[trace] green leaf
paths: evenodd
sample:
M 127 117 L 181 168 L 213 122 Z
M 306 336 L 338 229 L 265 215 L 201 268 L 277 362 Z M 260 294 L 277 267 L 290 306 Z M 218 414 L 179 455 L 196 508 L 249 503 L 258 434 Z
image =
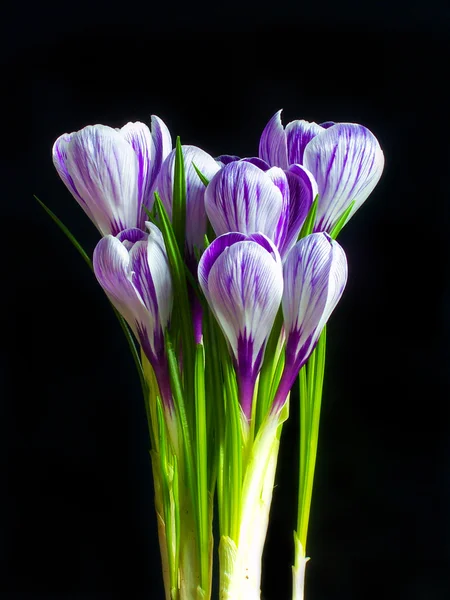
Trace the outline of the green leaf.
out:
M 33 196 L 45 211 L 52 219 L 58 226 L 71 242 L 78 251 L 91 270 L 93 269 L 92 261 L 88 255 L 70 231 L 54 213 L 35 195 Z
M 298 239 L 305 237 L 313 232 L 315 219 L 316 217 L 319 198 L 319 195 L 316 195 L 300 232 Z
M 148 388 L 145 379 L 142 366 L 136 346 L 133 336 L 127 323 L 126 322 L 111 302 L 110 304 L 117 318 L 126 338 L 137 369 L 146 405 L 147 405 L 147 401 L 146 397 L 148 393 Z M 58 226 L 78 251 L 88 266 L 93 272 L 93 266 L 92 261 L 81 245 L 70 231 L 54 213 L 34 194 L 34 197 L 46 212 Z
M 346 223 L 355 203 L 355 201 L 352 201 L 345 211 L 343 212 L 341 216 L 332 230 L 330 234 L 331 239 L 336 239 L 338 235 Z
M 172 277 L 174 296 L 178 307 L 172 314 L 172 331 L 180 332 L 183 352 L 183 358 L 184 392 L 193 413 L 195 349 L 190 305 L 186 277 L 186 268 L 173 229 L 166 211 L 157 193 L 155 193 L 155 201 L 160 222 L 160 227 L 165 244 Z
M 181 253 L 184 253 L 186 216 L 186 183 L 184 161 L 182 148 L 180 138 L 177 136 L 176 144 L 174 174 L 173 190 L 172 213 L 172 224 L 176 239 Z
M 209 555 L 209 513 L 208 490 L 208 442 L 206 416 L 205 379 L 205 357 L 203 344 L 198 344 L 196 348 L 195 369 L 195 416 L 196 426 L 195 430 L 196 454 L 197 496 L 198 524 L 198 541 L 200 556 L 200 571 L 201 585 L 203 589 L 208 589 Z
M 205 187 L 209 184 L 209 180 L 204 176 L 195 164 L 196 163 L 192 163 L 193 166 L 198 176 L 202 182 L 205 186 Z

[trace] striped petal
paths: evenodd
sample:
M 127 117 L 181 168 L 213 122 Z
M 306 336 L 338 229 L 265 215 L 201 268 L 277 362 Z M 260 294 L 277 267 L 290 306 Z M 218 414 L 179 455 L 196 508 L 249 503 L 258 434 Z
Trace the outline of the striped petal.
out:
M 155 115 L 151 115 L 151 126 L 152 148 L 151 155 L 152 159 L 150 168 L 149 185 L 152 186 L 155 182 L 163 163 L 172 150 L 172 140 L 171 135 L 166 125 L 160 118 Z M 153 204 L 153 194 L 150 199 L 148 208 L 151 208 Z
M 286 172 L 286 176 L 289 186 L 289 210 L 285 236 L 282 244 L 279 248 L 283 259 L 288 253 L 297 240 L 302 227 L 314 200 L 318 192 L 317 184 L 313 176 L 307 169 L 300 165 L 296 164 L 290 167 Z
M 137 182 L 138 204 L 139 209 L 138 220 L 139 226 L 143 227 L 146 216 L 142 208 L 143 204 L 149 209 L 153 203 L 151 195 L 151 169 L 152 159 L 151 155 L 152 151 L 152 137 L 148 126 L 139 122 L 132 123 L 130 122 L 120 129 L 120 132 L 123 136 L 131 145 L 136 154 L 138 161 L 138 177 Z
M 384 165 L 384 156 L 377 139 L 368 129 L 361 125 L 340 123 L 330 127 L 312 139 L 305 148 L 304 157 L 304 166 L 312 173 L 318 184 L 319 196 L 319 202 L 315 227 L 315 231 L 322 231 L 331 232 L 334 226 L 351 202 L 356 202 L 347 220 L 348 221 L 368 197 L 380 179 Z
M 138 235 L 136 229 L 126 230 L 120 234 L 121 240 L 109 234 L 99 242 L 94 250 L 93 265 L 96 277 L 113 304 L 126 320 L 135 334 L 147 356 L 153 365 L 158 364 L 161 356 L 164 352 L 163 333 L 168 323 L 172 306 L 172 286 L 168 261 L 161 234 L 154 224 L 147 223 L 151 233 L 145 235 L 145 239 Z
M 61 136 L 55 143 L 53 149 L 53 160 L 59 174 L 70 191 L 103 235 L 116 234 L 124 229 L 138 226 L 138 193 L 137 189 L 138 173 L 138 160 L 132 147 L 119 132 L 112 128 L 100 125 L 86 127 L 78 132 Z
M 304 150 L 306 146 L 315 136 L 323 131 L 323 127 L 314 122 L 310 122 L 303 120 L 297 120 L 290 122 L 285 128 L 287 140 L 288 158 L 289 165 L 296 164 L 303 164 L 303 160 Z
M 282 209 L 283 203 L 283 198 L 280 190 L 266 173 L 256 166 L 246 161 L 239 161 L 228 164 L 213 177 L 206 189 L 205 200 L 206 213 L 217 235 L 221 235 L 228 232 L 237 231 L 247 234 L 260 231 L 272 239 L 276 236 L 277 227 Z
M 254 386 L 262 362 L 265 346 L 281 301 L 283 286 L 281 259 L 273 242 L 263 235 L 246 236 L 238 233 L 230 233 L 219 237 L 212 243 L 201 257 L 198 271 L 200 284 L 207 300 L 229 344 L 235 360 L 240 389 L 241 404 L 246 417 L 250 417 Z
M 277 166 L 283 169 L 287 169 L 289 165 L 288 160 L 287 138 L 286 133 L 281 122 L 281 114 L 282 110 L 279 110 L 270 120 L 267 124 L 261 136 L 259 146 L 259 157 L 272 166 Z
M 347 262 L 345 254 L 340 245 L 325 233 L 315 233 L 300 240 L 292 249 L 286 259 L 283 270 L 284 280 L 284 289 L 282 303 L 284 322 L 287 337 L 286 350 L 286 365 L 275 401 L 276 409 L 282 405 L 300 369 L 305 363 L 318 342 L 322 330 L 343 293 L 347 279 Z
M 219 164 L 208 154 L 198 147 L 186 145 L 182 147 L 186 180 L 186 243 L 188 251 L 193 255 L 194 247 L 203 248 L 207 225 L 205 207 L 205 186 L 199 177 L 194 167 L 194 164 L 207 179 L 211 180 L 220 169 Z M 174 150 L 169 155 L 163 164 L 156 182 L 155 186 L 170 217 L 172 213 L 172 203 L 174 172 L 176 151 Z

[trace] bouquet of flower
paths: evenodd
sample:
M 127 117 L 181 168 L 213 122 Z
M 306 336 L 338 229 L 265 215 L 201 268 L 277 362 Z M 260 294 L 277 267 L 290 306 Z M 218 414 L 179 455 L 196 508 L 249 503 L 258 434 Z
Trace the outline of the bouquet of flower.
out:
M 174 149 L 171 136 L 162 120 L 152 115 L 151 128 L 140 122 L 127 124 L 119 130 L 98 124 L 58 138 L 53 147 L 53 160 L 61 179 L 102 235 L 91 259 L 57 217 L 41 203 L 82 254 L 111 302 L 130 346 L 141 382 L 149 428 L 156 511 L 166 600 L 207 600 L 212 596 L 213 518 L 218 517 L 219 599 L 256 600 L 260 598 L 261 566 L 283 423 L 288 417 L 290 392 L 298 377 L 300 406 L 298 514 L 294 535 L 293 600 L 303 599 L 307 534 L 316 457 L 325 362 L 325 325 L 343 293 L 347 277 L 347 259 L 336 237 L 373 190 L 381 175 L 385 161 L 377 139 L 365 126 L 349 123 L 315 123 L 297 119 L 283 128 L 280 110 L 267 124 L 260 138 L 259 156 L 248 159 L 226 154 L 215 159 L 198 147 L 181 145 L 178 137 Z

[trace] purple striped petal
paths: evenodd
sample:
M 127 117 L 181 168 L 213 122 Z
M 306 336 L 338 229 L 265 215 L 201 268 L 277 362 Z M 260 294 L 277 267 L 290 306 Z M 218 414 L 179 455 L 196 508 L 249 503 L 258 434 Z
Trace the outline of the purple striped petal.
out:
M 150 178 L 152 159 L 151 155 L 152 149 L 152 139 L 150 131 L 147 125 L 139 122 L 132 123 L 130 122 L 120 129 L 120 132 L 123 136 L 131 145 L 136 154 L 138 161 L 138 177 L 137 181 L 138 195 L 138 223 L 142 228 L 146 217 L 145 213 L 142 208 L 143 205 L 150 209 L 154 201 L 151 195 L 151 178 Z
M 253 393 L 256 380 L 262 362 L 265 346 L 281 301 L 283 286 L 281 259 L 275 246 L 269 239 L 260 234 L 256 236 L 244 236 L 238 233 L 229 233 L 216 239 L 201 257 L 198 270 L 200 284 L 207 300 L 229 344 L 235 360 L 240 389 L 241 405 L 246 416 L 250 418 Z M 264 246 L 257 240 L 264 239 Z
M 237 231 L 248 234 L 259 231 L 273 239 L 275 235 L 282 208 L 283 200 L 280 189 L 272 182 L 270 177 L 260 169 L 249 162 L 241 161 L 228 164 L 213 177 L 206 189 L 205 200 L 206 213 L 217 235 L 223 234 L 231 231 Z
M 93 262 L 94 272 L 100 284 L 113 304 L 126 320 L 139 341 L 146 355 L 154 367 L 158 367 L 164 354 L 163 332 L 169 321 L 172 305 L 172 286 L 169 265 L 161 233 L 152 223 L 147 223 L 151 233 L 144 235 L 146 239 L 137 239 L 136 229 L 122 233 L 123 242 L 114 236 L 108 235 L 99 242 L 94 251 Z M 127 248 L 126 241 L 130 243 L 130 249 Z
M 317 184 L 313 176 L 307 169 L 300 165 L 292 165 L 286 173 L 287 180 L 289 185 L 290 195 L 289 209 L 286 234 L 282 244 L 279 248 L 283 259 L 288 253 L 297 240 L 302 227 L 314 200 L 318 192 Z
M 279 110 L 270 120 L 267 124 L 261 136 L 259 146 L 259 157 L 272 166 L 277 166 L 283 169 L 287 169 L 289 165 L 288 162 L 288 154 L 286 133 L 281 122 L 281 114 L 282 110 Z
M 151 135 L 152 139 L 151 164 L 149 178 L 149 186 L 153 187 L 163 163 L 172 150 L 172 140 L 171 135 L 166 125 L 160 118 L 155 115 L 151 115 Z M 150 205 L 148 206 L 149 210 L 153 205 L 153 193 L 149 199 Z
M 355 201 L 354 206 L 347 220 L 348 221 L 368 197 L 381 177 L 384 165 L 384 156 L 377 139 L 368 129 L 363 126 L 355 124 L 335 124 L 311 140 L 306 147 L 304 154 L 304 165 L 313 175 L 317 181 L 319 192 L 319 200 L 315 231 L 324 231 L 331 232 L 334 226 L 351 202 Z
M 285 368 L 274 403 L 274 411 L 283 404 L 292 385 L 300 369 L 306 362 L 317 343 L 323 328 L 342 295 L 347 279 L 347 261 L 343 249 L 325 233 L 315 233 L 300 240 L 292 249 L 288 255 L 283 267 L 284 289 L 282 302 L 284 321 L 287 339 Z
M 252 164 L 258 167 L 259 168 L 263 171 L 268 171 L 270 167 L 270 166 L 267 162 L 262 159 L 258 157 L 249 157 L 245 158 L 242 158 L 241 161 L 247 162 Z
M 231 162 L 239 161 L 240 157 L 236 155 L 224 155 L 226 154 L 218 156 L 215 160 L 221 165 L 219 166 L 224 166 L 230 163 Z
M 332 121 L 328 121 L 320 123 L 320 125 L 322 128 L 327 129 L 336 124 L 336 122 Z
M 280 216 L 276 227 L 276 231 L 274 237 L 274 241 L 279 250 L 283 244 L 287 234 L 289 218 L 290 198 L 290 193 L 288 179 L 285 172 L 281 169 L 277 167 L 272 167 L 266 172 L 272 181 L 279 189 L 282 195 L 282 206 Z
M 194 247 L 203 248 L 207 225 L 205 207 L 205 186 L 199 177 L 194 167 L 194 164 L 207 179 L 211 180 L 220 169 L 218 163 L 208 154 L 196 146 L 182 146 L 186 180 L 186 245 L 189 252 L 193 255 Z M 173 184 L 176 152 L 174 149 L 164 162 L 154 187 L 158 192 L 171 219 L 172 213 Z
M 61 136 L 55 143 L 53 149 L 53 159 L 56 167 L 65 184 L 103 235 L 115 234 L 124 229 L 137 226 L 138 204 L 137 184 L 138 176 L 138 161 L 132 147 L 119 132 L 112 128 L 100 125 L 86 127 L 78 132 Z
M 288 124 L 285 129 L 286 133 L 289 165 L 296 164 L 303 164 L 304 149 L 311 139 L 323 131 L 322 127 L 314 122 L 310 122 L 303 120 L 296 120 L 289 123 Z

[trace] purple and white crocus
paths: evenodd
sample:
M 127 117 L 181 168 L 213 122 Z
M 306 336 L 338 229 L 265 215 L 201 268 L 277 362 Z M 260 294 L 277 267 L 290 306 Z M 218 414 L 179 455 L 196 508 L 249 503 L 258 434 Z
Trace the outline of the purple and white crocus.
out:
M 274 242 L 283 259 L 295 243 L 317 191 L 316 183 L 310 174 L 300 166 L 296 165 L 285 171 L 277 167 L 270 168 L 259 159 L 250 159 L 234 160 L 235 156 L 231 158 L 212 179 L 206 189 L 205 200 L 206 213 L 217 235 L 221 235 L 228 232 L 237 231 L 247 234 L 259 232 L 264 234 Z
M 294 165 L 299 165 L 311 173 L 317 183 L 319 198 L 314 231 L 325 231 L 330 233 L 342 215 L 353 201 L 355 202 L 346 222 L 350 219 L 365 201 L 378 183 L 384 167 L 384 155 L 376 138 L 366 127 L 352 123 L 339 123 L 327 122 L 320 125 L 303 120 L 295 120 L 282 127 L 281 109 L 270 119 L 261 136 L 259 147 L 259 156 L 271 166 L 277 166 L 285 170 Z
M 282 305 L 286 342 L 285 366 L 272 407 L 272 412 L 276 412 L 282 407 L 299 372 L 315 348 L 324 327 L 342 295 L 347 281 L 347 259 L 341 246 L 326 233 L 314 233 L 298 241 L 292 249 L 283 265 L 284 287 Z
M 164 160 L 172 148 L 171 136 L 165 124 L 157 116 L 151 116 L 152 129 L 140 122 L 130 123 L 119 129 L 101 125 L 87 126 L 77 132 L 63 134 L 56 141 L 53 147 L 53 162 L 63 182 L 103 236 L 110 234 L 115 235 L 126 229 L 136 227 L 143 229 L 146 217 L 143 207 L 151 208 L 153 204 L 153 185 Z
M 267 341 L 280 305 L 283 292 L 282 262 L 278 250 L 272 241 L 262 233 L 247 235 L 235 232 L 222 235 L 215 239 L 201 257 L 198 269 L 199 282 L 207 301 L 227 340 L 235 362 L 241 407 L 247 419 L 251 418 L 253 396 L 256 380 L 261 367 Z
M 94 274 L 114 306 L 125 319 L 138 340 L 155 373 L 158 382 L 163 403 L 166 408 L 173 409 L 173 403 L 164 345 L 164 332 L 168 325 L 173 303 L 172 283 L 167 255 L 162 235 L 158 228 L 150 222 L 146 222 L 149 234 L 137 228 L 126 229 L 116 236 L 108 235 L 101 239 L 94 250 L 93 261 Z

